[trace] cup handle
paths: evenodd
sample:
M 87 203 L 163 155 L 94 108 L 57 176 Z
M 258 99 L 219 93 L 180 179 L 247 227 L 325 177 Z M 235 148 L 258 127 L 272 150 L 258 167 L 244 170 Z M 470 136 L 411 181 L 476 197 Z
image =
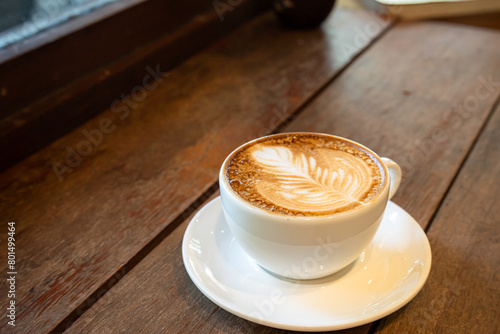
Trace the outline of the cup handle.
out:
M 390 200 L 396 192 L 401 182 L 402 176 L 402 172 L 400 166 L 394 161 L 388 158 L 382 157 L 381 159 L 387 167 L 389 171 L 391 182 L 390 181 L 389 200 Z

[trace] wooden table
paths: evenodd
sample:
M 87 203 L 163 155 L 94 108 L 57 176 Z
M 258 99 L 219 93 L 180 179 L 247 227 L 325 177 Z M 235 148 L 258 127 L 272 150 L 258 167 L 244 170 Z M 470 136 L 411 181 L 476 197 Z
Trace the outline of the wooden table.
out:
M 44 333 L 49 331 L 71 333 L 284 333 L 240 319 L 215 305 L 196 288 L 185 271 L 181 255 L 181 240 L 192 215 L 218 193 L 218 170 L 225 156 L 235 147 L 257 136 L 286 131 L 312 131 L 329 133 L 351 138 L 400 163 L 404 173 L 402 184 L 393 201 L 410 213 L 428 234 L 434 260 L 429 278 L 421 292 L 402 309 L 373 323 L 344 331 L 348 333 L 497 333 L 500 327 L 500 104 L 500 30 L 442 21 L 403 23 L 357 9 L 338 8 L 321 30 L 293 31 L 281 27 L 271 13 L 265 13 L 163 75 L 151 76 L 162 64 L 153 64 L 143 72 L 145 79 L 115 102 L 112 107 L 0 175 L 1 265 L 2 333 Z M 7 234 L 10 221 L 15 222 L 16 282 L 15 288 L 16 326 L 7 325 L 7 271 Z

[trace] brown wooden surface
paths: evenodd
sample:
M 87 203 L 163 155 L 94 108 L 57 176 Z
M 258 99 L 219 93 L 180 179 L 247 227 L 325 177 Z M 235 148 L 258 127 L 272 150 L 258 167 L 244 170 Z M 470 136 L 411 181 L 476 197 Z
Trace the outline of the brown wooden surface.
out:
M 349 138 L 366 145 L 382 156 L 387 156 L 398 162 L 403 170 L 403 183 L 392 200 L 408 211 L 422 226 L 426 226 L 468 151 L 500 93 L 498 84 L 476 105 L 470 107 L 466 104 L 475 94 L 483 79 L 500 77 L 500 35 L 497 31 L 472 28 L 460 25 L 429 22 L 425 24 L 417 23 L 400 23 L 390 31 L 322 93 L 310 106 L 316 116 L 312 118 L 308 112 L 303 112 L 285 131 L 311 131 L 332 133 Z M 396 48 L 398 52 L 387 52 Z M 466 39 L 467 47 L 463 46 Z
M 111 19 L 96 23 L 87 28 L 49 43 L 36 52 L 31 52 L 12 59 L 1 65 L 2 74 L 6 81 L 2 82 L 2 88 L 7 92 L 0 99 L 1 107 L 0 115 L 3 119 L 10 111 L 19 109 L 28 103 L 49 93 L 53 90 L 74 80 L 129 52 L 154 39 L 179 27 L 209 8 L 211 6 L 202 0 L 195 1 L 191 7 L 180 2 L 154 0 L 135 4 L 130 8 L 117 13 Z M 27 84 L 26 78 L 44 78 Z M 54 27 L 56 31 L 65 27 Z M 64 23 L 71 25 L 72 21 Z M 148 16 L 148 20 L 143 19 Z M 85 53 L 85 57 L 80 56 Z
M 328 132 L 352 138 L 401 163 L 406 169 L 406 176 L 394 200 L 414 216 L 423 227 L 427 227 L 442 201 L 499 97 L 500 90 L 497 86 L 487 98 L 482 99 L 476 110 L 468 114 L 448 113 L 475 94 L 479 76 L 498 78 L 500 71 L 497 45 L 500 41 L 500 34 L 496 32 L 438 23 L 421 24 L 398 24 L 360 57 L 289 123 L 283 130 Z M 182 262 L 181 247 L 183 233 L 189 221 L 189 217 L 127 275 L 69 328 L 68 333 L 115 333 L 121 331 L 155 333 L 165 331 L 171 333 L 281 333 L 285 332 L 245 321 L 221 309 L 203 296 L 189 279 Z M 429 296 L 419 294 L 403 311 L 404 317 L 399 319 L 398 314 L 384 319 L 380 328 L 375 323 L 344 331 L 348 333 L 364 333 L 381 329 L 389 333 L 432 333 L 435 328 L 433 312 L 441 312 L 447 306 L 446 320 L 437 328 L 445 332 L 450 328 L 469 329 L 468 324 L 464 318 L 469 310 L 451 305 L 437 305 L 436 293 L 441 293 L 446 278 L 453 279 L 455 273 L 434 269 L 441 264 L 436 260 L 433 271 L 437 271 L 436 283 L 426 286 Z M 495 330 L 494 301 L 499 294 L 492 294 L 481 308 L 486 325 L 482 329 Z M 496 289 L 495 262 L 499 259 L 493 255 L 474 266 L 486 265 L 485 281 L 491 291 Z M 404 162 L 422 144 L 428 149 L 424 157 L 405 167 Z M 488 213 L 500 194 L 494 184 L 488 193 L 480 195 L 490 197 L 485 209 Z M 494 212 L 490 218 L 490 230 L 482 231 L 476 240 L 499 231 L 493 222 L 499 217 Z M 453 222 L 442 218 L 447 223 L 443 237 L 454 235 Z M 435 258 L 439 258 L 440 245 L 436 239 L 430 238 Z M 484 162 L 494 164 L 499 159 L 477 160 L 477 169 L 482 170 Z M 481 256 L 471 244 L 465 250 L 473 256 Z M 481 294 L 481 286 L 470 283 L 476 294 Z M 464 49 L 461 38 L 469 40 L 468 47 Z M 480 303 L 481 297 L 476 295 L 473 306 Z M 471 323 L 471 328 L 482 323 L 481 319 Z M 460 248 L 460 232 L 454 247 Z M 456 260 L 454 270 L 459 271 L 460 260 Z M 489 140 L 496 140 L 489 136 L 491 129 L 484 135 Z M 491 168 L 492 176 L 499 167 Z M 399 52 L 387 53 L 397 47 Z M 456 212 L 456 207 L 448 209 L 452 213 Z M 495 146 L 490 150 L 493 155 L 496 151 Z M 470 63 L 471 56 L 477 61 Z M 463 207 L 462 201 L 455 206 Z M 458 317 L 463 323 L 456 324 Z
M 194 286 L 184 269 L 181 254 L 182 237 L 192 214 L 217 194 L 218 169 L 224 157 L 234 148 L 249 139 L 276 131 L 314 131 L 332 133 L 354 139 L 401 163 L 405 175 L 394 201 L 410 213 L 428 231 L 434 258 L 430 278 L 419 295 L 401 310 L 375 323 L 344 331 L 348 333 L 468 333 L 495 333 L 498 328 L 499 209 L 500 45 L 500 31 L 442 22 L 388 23 L 368 12 L 338 8 L 322 30 L 296 31 L 283 29 L 271 13 L 258 17 L 169 72 L 155 89 L 148 90 L 141 102 L 114 106 L 0 175 L 0 222 L 16 221 L 16 234 L 18 283 L 16 292 L 17 326 L 13 328 L 0 321 L 1 333 L 45 333 L 50 331 L 74 333 L 285 333 L 240 319 L 212 303 Z M 86 157 L 58 180 L 50 163 L 66 163 L 66 147 L 77 149 L 86 139 L 84 133 L 93 131 L 105 122 L 109 131 Z M 0 257 L 6 259 L 6 225 L 0 233 Z M 7 296 L 6 280 L 2 280 L 0 294 Z M 6 261 L 2 261 L 0 272 L 7 273 Z
M 145 259 L 138 265 L 122 280 L 70 327 L 64 333 L 116 333 L 122 331 L 132 333 L 142 332 L 147 333 L 235 333 L 256 334 L 285 333 L 286 331 L 279 330 L 257 324 L 241 319 L 222 309 L 205 297 L 195 286 L 186 272 L 182 259 L 181 248 L 183 235 L 191 218 L 193 213 Z M 339 333 L 366 333 L 370 325 L 365 325 L 349 331 L 339 331 Z M 205 197 L 204 205 L 220 194 L 217 192 L 209 197 Z M 137 284 L 138 280 L 142 281 L 131 290 L 132 285 Z M 112 323 L 118 319 L 120 324 Z M 161 295 L 169 297 L 164 299 Z
M 376 332 L 383 333 L 498 333 L 500 326 L 499 310 L 500 292 L 499 280 L 500 260 L 499 226 L 500 220 L 500 105 L 496 105 L 496 110 L 458 175 L 428 232 L 433 254 L 433 266 L 428 281 L 415 300 L 406 307 L 383 320 Z
M 500 29 L 500 11 L 495 12 L 487 13 L 466 16 L 445 18 L 441 20 L 444 21 L 454 23 L 463 24 L 471 26 L 476 26 L 480 27 Z
M 161 65 L 161 71 L 167 71 L 214 40 L 244 23 L 268 7 L 267 0 L 242 1 L 231 11 L 225 12 L 222 21 L 211 4 L 204 0 L 186 2 L 155 0 L 144 2 L 111 17 L 0 65 L 0 151 L 4 152 L 0 163 L 0 172 L 4 170 L 65 134 L 110 106 L 111 102 L 140 83 L 146 74 L 145 67 Z
M 386 27 L 387 23 L 364 12 L 338 10 L 323 30 L 307 31 L 288 31 L 281 26 L 270 12 L 215 44 L 201 54 L 190 59 L 164 77 L 157 88 L 148 92 L 145 100 L 130 107 L 106 111 L 4 173 L 0 177 L 1 221 L 16 220 L 19 254 L 18 270 L 23 273 L 17 293 L 19 333 L 45 332 L 59 325 L 61 331 L 72 319 L 77 318 L 135 265 L 182 220 L 196 199 L 214 184 L 220 162 L 237 144 L 271 131 L 315 94 L 359 52 Z M 66 163 L 66 147 L 77 148 L 86 138 L 82 132 L 96 130 L 103 121 L 108 123 L 108 132 L 96 148 L 59 181 L 51 167 L 52 162 Z M 364 28 L 368 22 L 376 22 L 378 29 L 372 37 L 355 44 L 355 27 Z M 6 264 L 2 262 L 0 271 L 6 272 Z M 1 322 L 2 331 L 11 329 Z M 7 288 L 3 280 L 2 292 Z

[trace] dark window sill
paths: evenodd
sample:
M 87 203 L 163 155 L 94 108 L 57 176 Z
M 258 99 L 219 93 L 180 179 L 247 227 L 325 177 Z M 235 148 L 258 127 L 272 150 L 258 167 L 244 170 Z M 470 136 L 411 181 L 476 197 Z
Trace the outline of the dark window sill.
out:
M 0 85 L 0 149 L 4 156 L 0 163 L 0 171 L 4 170 L 110 106 L 112 102 L 124 92 L 128 92 L 143 79 L 146 66 L 166 71 L 210 43 L 268 8 L 268 0 L 243 0 L 232 10 L 225 13 L 222 21 L 211 1 L 201 0 L 185 1 L 145 0 L 125 0 L 102 8 L 84 17 L 68 22 L 35 37 L 16 51 L 14 45 L 0 52 L 0 71 L 2 78 Z

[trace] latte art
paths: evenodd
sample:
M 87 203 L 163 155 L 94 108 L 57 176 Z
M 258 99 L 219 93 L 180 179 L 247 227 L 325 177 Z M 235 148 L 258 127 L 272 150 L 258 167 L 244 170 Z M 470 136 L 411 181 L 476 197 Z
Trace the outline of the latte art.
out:
M 232 189 L 241 197 L 254 205 L 278 214 L 291 215 L 326 215 L 354 209 L 370 201 L 379 192 L 385 177 L 377 159 L 360 147 L 336 138 L 319 135 L 285 134 L 281 137 L 262 140 L 244 148 L 236 153 L 229 162 L 226 171 L 226 176 Z
M 360 159 L 350 154 L 340 151 L 325 149 L 318 149 L 316 156 L 308 156 L 304 153 L 295 154 L 289 148 L 276 146 L 265 147 L 254 147 L 252 156 L 265 172 L 272 174 L 273 178 L 256 182 L 255 187 L 260 194 L 269 202 L 289 208 L 295 211 L 315 211 L 322 210 L 327 207 L 343 207 L 360 204 L 362 199 L 371 188 L 372 184 L 362 181 L 371 178 L 371 171 L 366 165 L 360 164 L 355 160 Z

